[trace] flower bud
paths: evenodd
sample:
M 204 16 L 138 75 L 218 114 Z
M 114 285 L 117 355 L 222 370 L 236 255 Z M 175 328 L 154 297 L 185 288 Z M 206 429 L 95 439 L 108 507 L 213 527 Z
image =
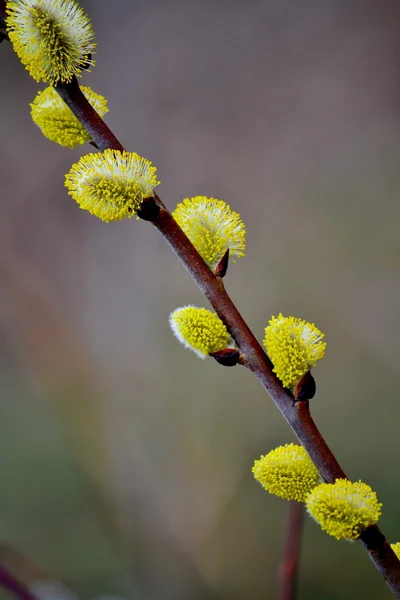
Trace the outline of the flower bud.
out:
M 179 308 L 172 312 L 169 319 L 171 328 L 178 340 L 188 348 L 192 350 L 201 358 L 228 348 L 232 351 L 233 342 L 230 335 L 225 326 L 217 314 L 204 308 L 200 308 L 189 305 Z
M 69 82 L 73 77 L 81 75 L 81 70 L 94 62 L 91 57 L 95 47 L 93 30 L 89 19 L 80 6 L 73 0 L 9 0 L 6 7 L 7 13 L 6 24 L 10 40 L 18 57 L 35 80 L 47 82 L 53 85 L 59 82 Z
M 245 228 L 238 213 L 234 212 L 224 201 L 203 196 L 197 196 L 192 198 L 187 198 L 177 205 L 173 215 L 178 224 L 190 240 L 209 267 L 214 271 L 225 254 L 229 249 L 229 258 L 233 259 L 244 256 L 245 246 Z
M 54 142 L 66 147 L 72 148 L 90 141 L 90 135 L 71 110 L 65 103 L 51 85 L 50 87 L 38 93 L 31 105 L 31 115 L 34 122 L 41 130 L 44 136 Z M 108 112 L 107 103 L 106 99 L 92 91 L 89 87 L 82 86 L 81 90 L 92 106 L 101 117 Z
M 338 540 L 342 539 L 355 540 L 359 538 L 363 530 L 369 526 L 377 523 L 381 514 L 382 505 L 378 502 L 376 494 L 371 487 L 360 481 L 353 483 L 345 479 L 336 479 L 334 484 L 323 483 L 313 489 L 306 501 L 306 506 L 309 513 L 320 525 L 323 530 Z
M 254 476 L 268 492 L 288 500 L 295 500 L 303 503 L 310 492 L 320 481 L 320 477 L 316 468 L 306 452 L 303 446 L 297 445 L 291 443 L 279 447 L 273 450 L 266 455 L 255 461 L 252 471 Z
M 294 388 L 301 378 L 324 356 L 326 343 L 322 342 L 324 335 L 315 325 L 294 317 L 285 317 L 281 313 L 277 318 L 273 316 L 265 330 L 264 346 L 273 365 L 273 370 L 285 388 Z
M 88 210 L 92 214 L 107 222 L 132 217 L 140 207 L 144 199 L 153 195 L 154 188 L 158 183 L 155 173 L 156 169 L 151 162 L 134 153 L 107 149 L 103 152 L 87 154 L 72 166 L 65 179 L 65 184 L 70 194 L 82 209 Z

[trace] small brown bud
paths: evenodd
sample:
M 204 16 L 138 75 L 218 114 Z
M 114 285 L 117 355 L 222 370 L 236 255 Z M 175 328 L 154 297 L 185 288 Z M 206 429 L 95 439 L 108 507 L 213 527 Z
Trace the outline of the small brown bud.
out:
M 316 385 L 315 380 L 312 375 L 310 371 L 307 371 L 299 381 L 296 386 L 294 394 L 295 402 L 300 401 L 307 401 L 313 398 L 316 392 Z
M 210 354 L 210 356 L 214 358 L 218 363 L 224 366 L 234 366 L 238 363 L 240 355 L 239 351 L 234 348 L 227 348 Z
M 157 205 L 154 197 L 144 198 L 140 207 L 136 212 L 137 216 L 142 219 L 146 221 L 154 221 L 158 216 L 160 212 L 160 207 Z
M 223 278 L 226 274 L 228 268 L 229 260 L 229 247 L 227 250 L 220 260 L 215 270 L 215 275 L 218 277 Z

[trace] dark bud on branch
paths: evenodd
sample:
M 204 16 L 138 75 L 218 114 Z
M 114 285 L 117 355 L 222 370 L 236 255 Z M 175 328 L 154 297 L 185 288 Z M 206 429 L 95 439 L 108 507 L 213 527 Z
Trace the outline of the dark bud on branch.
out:
M 138 217 L 146 221 L 154 221 L 158 217 L 160 212 L 160 208 L 157 204 L 154 197 L 145 198 L 142 203 L 140 207 L 136 212 Z
M 316 385 L 315 380 L 312 375 L 310 371 L 307 371 L 296 385 L 294 394 L 295 398 L 295 402 L 300 401 L 307 401 L 313 398 L 316 392 Z
M 228 367 L 237 365 L 239 360 L 240 354 L 238 350 L 234 348 L 227 348 L 210 354 L 210 356 L 214 358 L 218 363 L 224 366 L 228 366 Z
M 228 249 L 220 260 L 216 268 L 215 273 L 216 276 L 222 278 L 225 276 L 228 268 L 229 260 L 229 247 Z

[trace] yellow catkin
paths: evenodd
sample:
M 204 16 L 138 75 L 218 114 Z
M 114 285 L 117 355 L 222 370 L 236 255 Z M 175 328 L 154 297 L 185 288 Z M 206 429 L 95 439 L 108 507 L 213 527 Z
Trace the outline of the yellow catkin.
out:
M 200 308 L 192 306 L 186 306 L 177 309 L 171 313 L 169 321 L 172 330 L 178 340 L 188 348 L 192 349 L 200 358 L 204 358 L 211 353 L 216 352 L 232 345 L 233 343 L 229 333 L 224 325 L 218 315 L 204 308 Z
M 75 76 L 80 76 L 82 68 L 87 68 L 94 64 L 92 57 L 95 48 L 94 33 L 89 19 L 77 2 L 73 0 L 8 0 L 7 5 L 7 14 L 6 23 L 8 34 L 17 55 L 30 74 L 35 80 L 49 83 L 53 85 L 59 82 L 69 82 Z
M 320 481 L 320 477 L 316 468 L 306 452 L 304 447 L 291 443 L 279 447 L 273 450 L 266 455 L 255 461 L 252 470 L 254 477 L 263 487 L 268 492 L 288 500 L 295 500 L 303 503 L 310 492 Z
M 273 369 L 285 388 L 293 388 L 303 375 L 319 361 L 324 355 L 327 343 L 323 342 L 324 335 L 315 325 L 294 317 L 285 317 L 281 314 L 277 317 L 272 317 L 266 330 L 263 344 L 274 367 Z
M 193 244 L 199 253 L 211 269 L 215 268 L 228 249 L 230 258 L 234 259 L 244 256 L 246 247 L 245 240 L 245 227 L 238 213 L 234 212 L 224 201 L 203 196 L 198 196 L 191 198 L 187 198 L 177 205 L 173 213 L 174 218 Z
M 154 188 L 158 183 L 156 176 L 156 169 L 151 162 L 134 153 L 107 149 L 100 153 L 91 153 L 84 156 L 72 166 L 65 179 L 65 184 L 70 194 L 82 209 L 86 210 L 106 222 L 132 217 L 140 207 L 144 199 L 153 196 Z
M 353 483 L 345 479 L 337 479 L 334 484 L 323 483 L 312 490 L 306 501 L 306 506 L 309 513 L 320 525 L 325 532 L 339 540 L 344 539 L 354 540 L 358 539 L 363 530 L 370 525 L 376 524 L 380 518 L 382 505 L 378 502 L 376 494 L 371 487 L 360 481 Z
M 70 109 L 60 97 L 53 87 L 49 87 L 44 90 L 39 92 L 31 104 L 31 115 L 34 122 L 41 130 L 44 136 L 52 141 L 57 143 L 62 146 L 72 148 L 85 143 L 91 139 L 90 135 Z M 81 86 L 81 90 L 92 106 L 101 117 L 108 112 L 107 103 L 106 99 L 100 95 L 92 91 L 90 87 Z

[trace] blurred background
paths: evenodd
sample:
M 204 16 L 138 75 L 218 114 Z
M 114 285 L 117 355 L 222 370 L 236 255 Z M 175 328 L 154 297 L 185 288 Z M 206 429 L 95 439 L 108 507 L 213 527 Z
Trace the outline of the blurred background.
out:
M 288 503 L 266 494 L 250 474 L 253 460 L 278 445 L 295 440 L 289 428 L 255 378 L 243 368 L 225 369 L 212 360 L 200 361 L 175 340 L 168 328 L 168 313 L 181 304 L 208 304 L 159 234 L 147 223 L 134 220 L 106 224 L 80 210 L 64 189 L 64 174 L 91 146 L 68 150 L 46 140 L 30 119 L 29 105 L 40 88 L 22 67 L 7 41 L 0 45 L 1 111 L 0 178 L 0 560 L 31 585 L 42 599 L 163 600 L 275 599 Z M 222 198 L 240 213 L 248 231 L 248 255 L 229 268 L 226 287 L 260 341 L 270 316 L 281 311 L 313 321 L 326 333 L 327 355 L 314 371 L 318 389 L 311 408 L 316 421 L 351 480 L 362 479 L 375 488 L 384 507 L 381 525 L 391 542 L 400 541 L 399 401 L 400 211 L 400 6 L 397 1 L 347 0 L 101 0 L 81 2 L 92 18 L 98 41 L 97 66 L 81 81 L 109 99 L 106 121 L 126 148 L 149 158 L 158 168 L 160 196 L 170 209 L 185 197 L 201 194 Z M 330 539 L 308 518 L 304 533 L 298 599 L 388 599 L 393 597 L 360 546 Z

